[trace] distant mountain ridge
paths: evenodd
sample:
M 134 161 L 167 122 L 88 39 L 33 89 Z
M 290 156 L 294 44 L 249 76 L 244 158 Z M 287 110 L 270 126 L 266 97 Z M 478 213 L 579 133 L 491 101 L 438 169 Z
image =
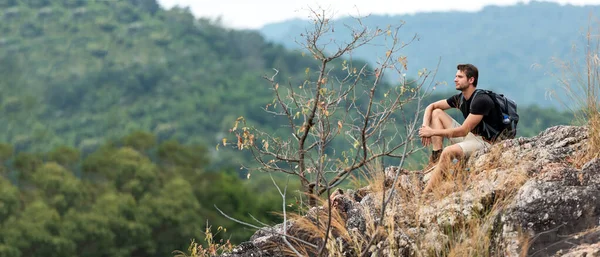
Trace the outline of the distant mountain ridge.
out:
M 411 15 L 372 15 L 361 19 L 366 26 L 384 28 L 389 25 L 398 25 L 405 22 L 401 30 L 407 43 L 416 34 L 419 39 L 402 49 L 408 58 L 409 73 L 416 74 L 417 70 L 424 68 L 432 70 L 440 63 L 437 80 L 448 82 L 448 86 L 441 89 L 453 90 L 453 80 L 457 63 L 474 63 L 480 70 L 479 87 L 497 90 L 516 100 L 520 104 L 561 107 L 556 102 L 547 98 L 548 90 L 558 88 L 557 77 L 550 75 L 558 70 L 552 59 L 569 60 L 574 58 L 572 49 L 574 45 L 583 46 L 585 32 L 590 24 L 594 25 L 595 16 L 600 12 L 600 5 L 577 6 L 543 2 L 532 2 L 507 7 L 489 6 L 478 12 L 445 12 L 423 13 Z M 267 40 L 282 44 L 291 49 L 300 49 L 294 40 L 312 24 L 304 20 L 296 19 L 267 25 L 259 30 Z M 355 58 L 360 58 L 373 63 L 387 51 L 377 43 L 362 47 L 353 54 Z M 348 36 L 348 30 L 342 25 L 355 23 L 354 18 L 345 17 L 334 20 L 335 26 L 334 39 L 342 40 Z M 389 77 L 393 80 L 400 77 L 396 74 Z

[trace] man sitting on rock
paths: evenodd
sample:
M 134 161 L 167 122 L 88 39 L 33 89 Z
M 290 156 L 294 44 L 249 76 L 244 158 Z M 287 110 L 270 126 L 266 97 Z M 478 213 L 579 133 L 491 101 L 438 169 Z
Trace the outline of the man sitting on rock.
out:
M 495 108 L 494 100 L 486 93 L 479 93 L 472 97 L 476 89 L 478 80 L 478 70 L 473 64 L 458 64 L 454 81 L 456 90 L 462 92 L 452 96 L 447 99 L 438 101 L 428 105 L 424 112 L 423 124 L 419 131 L 419 135 L 424 146 L 432 145 L 432 153 L 430 157 L 428 166 L 422 171 L 426 173 L 431 171 L 431 176 L 423 191 L 425 193 L 430 192 L 441 180 L 449 162 L 454 158 L 459 159 L 466 156 L 470 156 L 473 152 L 490 146 L 491 138 L 486 138 L 483 129 L 482 121 L 493 127 L 499 127 L 497 117 L 501 117 L 499 110 Z M 461 125 L 444 111 L 451 108 L 458 108 L 466 120 Z M 443 138 L 448 138 L 452 145 L 443 148 Z

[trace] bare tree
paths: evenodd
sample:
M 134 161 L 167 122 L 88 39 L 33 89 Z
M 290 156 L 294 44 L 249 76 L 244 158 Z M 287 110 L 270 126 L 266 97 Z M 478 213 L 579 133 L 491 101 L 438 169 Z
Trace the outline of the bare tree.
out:
M 416 149 L 412 144 L 415 137 L 415 122 L 418 118 L 418 109 L 406 109 L 412 101 L 414 106 L 420 106 L 426 87 L 432 85 L 433 73 L 426 70 L 419 71 L 415 79 L 406 79 L 407 59 L 399 52 L 417 37 L 411 35 L 406 42 L 400 40 L 400 30 L 401 26 L 382 28 L 370 28 L 363 24 L 361 18 L 355 18 L 356 26 L 346 25 L 344 29 L 349 32 L 349 40 L 341 43 L 327 38 L 336 29 L 325 11 L 310 10 L 313 18 L 314 28 L 302 34 L 303 40 L 299 45 L 318 62 L 318 69 L 312 73 L 307 67 L 307 78 L 300 85 L 287 82 L 285 86 L 278 81 L 276 69 L 273 76 L 264 76 L 272 87 L 275 98 L 273 103 L 264 109 L 270 114 L 285 117 L 288 137 L 277 137 L 257 128 L 249 127 L 240 116 L 232 130 L 237 138 L 236 148 L 250 151 L 259 165 L 255 169 L 268 172 L 278 172 L 293 175 L 300 180 L 303 192 L 309 197 L 309 205 L 314 206 L 317 198 L 342 182 L 354 172 L 385 157 L 396 157 L 402 160 Z M 380 41 L 387 51 L 374 68 L 368 65 L 354 66 L 351 57 L 353 49 Z M 383 75 L 389 72 L 398 72 L 402 79 L 393 83 L 383 82 Z

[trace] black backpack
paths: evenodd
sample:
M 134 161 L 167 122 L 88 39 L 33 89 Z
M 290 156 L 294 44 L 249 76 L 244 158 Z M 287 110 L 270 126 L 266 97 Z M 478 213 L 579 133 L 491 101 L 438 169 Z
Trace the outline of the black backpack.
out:
M 484 93 L 490 96 L 495 104 L 495 108 L 498 109 L 501 116 L 496 118 L 501 122 L 497 122 L 504 127 L 495 128 L 488 124 L 482 121 L 483 131 L 487 134 L 487 138 L 491 138 L 494 141 L 498 141 L 506 139 L 511 139 L 515 138 L 517 131 L 517 125 L 519 120 L 519 116 L 517 112 L 517 107 L 516 103 L 512 100 L 506 97 L 502 94 L 498 94 L 494 92 L 489 90 L 477 89 L 473 94 L 473 99 L 479 93 Z M 460 100 L 461 102 L 463 99 L 462 94 Z

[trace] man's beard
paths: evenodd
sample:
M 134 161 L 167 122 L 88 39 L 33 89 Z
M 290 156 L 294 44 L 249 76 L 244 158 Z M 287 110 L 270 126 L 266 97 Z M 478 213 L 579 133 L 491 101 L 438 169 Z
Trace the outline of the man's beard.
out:
M 458 84 L 460 85 L 456 85 L 456 90 L 462 91 L 466 89 L 467 87 L 468 89 L 468 85 L 462 85 Z

